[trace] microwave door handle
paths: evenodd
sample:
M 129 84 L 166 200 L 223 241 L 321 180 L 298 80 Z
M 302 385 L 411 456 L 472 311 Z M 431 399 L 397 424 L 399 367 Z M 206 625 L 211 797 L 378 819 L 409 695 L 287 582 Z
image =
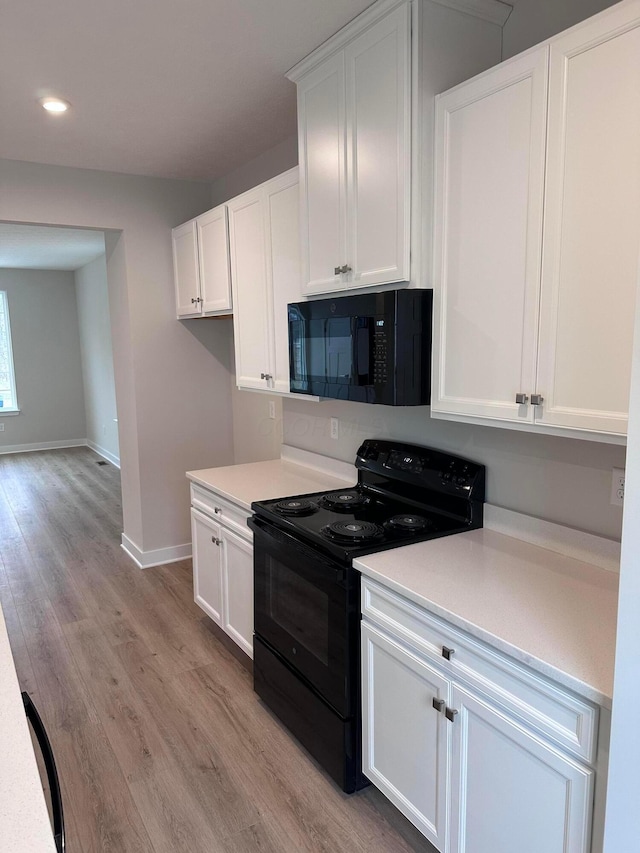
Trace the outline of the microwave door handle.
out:
M 358 386 L 371 384 L 372 342 L 372 318 L 368 317 L 354 317 L 352 321 L 352 362 L 353 366 L 352 377 L 352 381 Z M 362 353 L 361 344 L 363 334 L 365 336 L 364 345 L 366 349 L 366 353 Z M 366 357 L 366 370 L 361 370 L 361 367 L 365 367 L 360 356 L 364 354 Z

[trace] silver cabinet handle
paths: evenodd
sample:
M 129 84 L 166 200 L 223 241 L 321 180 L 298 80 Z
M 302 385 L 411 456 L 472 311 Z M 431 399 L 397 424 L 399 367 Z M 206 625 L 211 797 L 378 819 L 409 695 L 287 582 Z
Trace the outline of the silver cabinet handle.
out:
M 438 699 L 434 697 L 432 703 L 434 709 L 439 712 L 443 712 L 445 709 L 445 701 L 441 699 Z
M 341 274 L 342 268 L 339 266 L 334 268 L 334 275 L 338 275 Z
M 214 507 L 214 513 L 217 514 L 221 514 L 222 510 L 220 507 Z
M 523 393 L 517 393 L 515 398 L 515 402 L 520 405 L 525 404 L 528 402 L 528 395 L 527 395 Z
M 454 709 L 446 708 L 445 713 L 445 715 L 449 721 L 454 722 L 457 715 L 458 715 L 458 711 Z
M 261 373 L 260 375 L 261 379 L 268 380 L 272 379 L 272 375 L 267 373 Z
M 341 266 L 339 266 L 334 268 L 334 274 L 337 275 L 344 274 L 350 272 L 352 269 L 349 265 L 345 264 Z
M 193 304 L 197 304 L 197 299 L 193 298 L 191 298 L 191 303 Z
M 544 400 L 543 396 L 539 394 L 532 394 L 531 397 L 531 404 L 535 406 L 542 405 L 542 404 Z
M 443 646 L 442 651 L 442 656 L 447 660 L 451 660 L 451 659 L 455 653 L 454 649 Z
M 213 536 L 212 535 L 211 540 L 215 545 L 220 546 L 221 544 L 221 539 L 220 539 Z

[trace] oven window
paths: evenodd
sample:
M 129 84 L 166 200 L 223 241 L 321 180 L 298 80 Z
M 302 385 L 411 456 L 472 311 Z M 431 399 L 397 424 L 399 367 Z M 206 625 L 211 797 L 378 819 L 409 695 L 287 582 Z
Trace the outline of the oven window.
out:
M 269 617 L 289 634 L 293 641 L 303 646 L 327 667 L 329 662 L 329 598 L 324 592 L 308 582 L 280 562 L 268 556 L 269 598 Z

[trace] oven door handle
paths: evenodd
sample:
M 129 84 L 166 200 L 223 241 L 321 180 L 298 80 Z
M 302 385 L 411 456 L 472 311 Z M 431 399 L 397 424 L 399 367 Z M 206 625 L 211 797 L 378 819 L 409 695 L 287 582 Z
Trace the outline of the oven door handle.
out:
M 346 569 L 337 567 L 335 563 L 320 556 L 311 548 L 305 545 L 297 538 L 285 532 L 262 520 L 252 516 L 247 520 L 248 525 L 254 532 L 268 537 L 283 545 L 295 549 L 296 555 L 305 556 L 315 564 L 323 567 L 326 571 L 330 572 L 336 583 L 344 583 L 346 576 Z

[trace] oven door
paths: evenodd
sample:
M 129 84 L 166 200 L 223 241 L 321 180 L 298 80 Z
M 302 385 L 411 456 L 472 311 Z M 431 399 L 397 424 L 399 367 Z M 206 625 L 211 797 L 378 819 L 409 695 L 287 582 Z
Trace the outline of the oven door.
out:
M 282 658 L 344 719 L 353 713 L 353 691 L 356 678 L 351 670 L 354 636 L 354 617 L 357 621 L 357 585 L 355 573 L 321 555 L 289 534 L 260 519 L 253 518 L 248 521 L 254 533 L 254 632 Z

